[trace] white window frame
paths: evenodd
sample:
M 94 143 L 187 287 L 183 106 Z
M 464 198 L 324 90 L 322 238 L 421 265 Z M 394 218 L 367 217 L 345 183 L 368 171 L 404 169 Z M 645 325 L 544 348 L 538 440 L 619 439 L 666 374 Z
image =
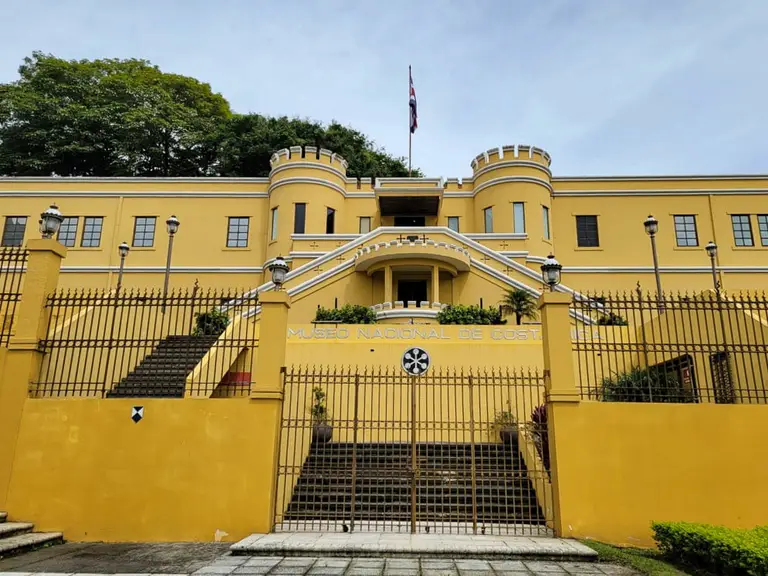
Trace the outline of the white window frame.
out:
M 274 207 L 271 211 L 270 241 L 276 241 L 278 236 L 278 207 Z
M 513 232 L 519 234 L 523 234 L 526 232 L 525 219 L 525 202 L 512 202 L 513 210 Z

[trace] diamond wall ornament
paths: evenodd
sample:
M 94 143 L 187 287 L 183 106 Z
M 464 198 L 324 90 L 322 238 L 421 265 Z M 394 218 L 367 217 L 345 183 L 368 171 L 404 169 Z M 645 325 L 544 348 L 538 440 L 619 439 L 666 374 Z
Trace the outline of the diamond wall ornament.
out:
M 133 406 L 131 413 L 131 419 L 135 422 L 133 423 L 137 423 L 142 419 L 144 415 L 144 406 Z
M 428 369 L 430 365 L 430 359 L 429 355 L 424 349 L 417 347 L 407 349 L 402 357 L 401 365 L 405 372 L 413 376 L 418 376 L 424 374 Z

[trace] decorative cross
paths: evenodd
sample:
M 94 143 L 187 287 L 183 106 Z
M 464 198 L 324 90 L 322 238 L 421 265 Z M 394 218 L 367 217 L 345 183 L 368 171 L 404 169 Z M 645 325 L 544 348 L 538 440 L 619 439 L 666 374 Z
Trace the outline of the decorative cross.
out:
M 324 270 L 319 266 L 317 266 L 312 270 L 318 274 Z
M 343 262 L 345 259 L 343 255 L 339 255 L 336 259 L 339 263 Z
M 491 260 L 490 259 L 487 255 L 483 254 L 483 257 L 482 255 L 481 260 L 485 263 L 486 263 Z
M 515 271 L 515 270 L 506 265 L 505 269 L 505 273 L 506 275 L 510 275 L 511 273 Z
M 310 244 L 310 248 L 315 249 L 319 247 L 320 246 L 317 242 L 313 242 Z
M 505 241 L 507 240 L 505 240 L 501 242 L 500 246 L 502 250 L 505 250 L 510 245 Z
M 342 241 L 338 241 L 337 243 L 337 247 L 340 247 L 344 245 L 345 243 Z

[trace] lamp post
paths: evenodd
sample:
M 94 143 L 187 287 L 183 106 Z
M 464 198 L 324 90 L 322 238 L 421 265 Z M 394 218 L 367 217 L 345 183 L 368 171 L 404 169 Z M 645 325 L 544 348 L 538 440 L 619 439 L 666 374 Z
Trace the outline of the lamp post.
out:
M 713 283 L 716 293 L 719 297 L 721 286 L 717 276 L 716 261 L 717 250 L 717 246 L 712 240 L 704 247 L 710 259 Z
M 271 273 L 273 283 L 278 291 L 281 290 L 287 274 L 289 270 L 289 267 L 282 256 L 278 256 L 268 265 L 268 269 Z
M 59 210 L 56 204 L 51 204 L 50 207 L 40 214 L 39 229 L 43 239 L 51 239 L 57 233 L 64 218 L 62 214 Z
M 172 214 L 166 221 L 168 236 L 169 234 L 169 239 L 165 273 L 163 293 L 163 297 L 162 312 L 165 313 L 166 305 L 166 300 L 168 289 L 173 245 L 174 236 L 177 232 L 181 222 Z
M 117 282 L 116 293 L 119 293 L 122 285 L 122 281 L 124 269 L 125 260 L 129 252 L 130 248 L 126 242 L 122 242 L 118 247 L 120 259 L 118 278 Z
M 556 285 L 560 283 L 562 267 L 551 252 L 541 265 L 543 283 L 549 286 L 550 291 L 554 292 Z
M 644 227 L 646 232 L 650 238 L 652 250 L 654 271 L 657 290 L 657 296 L 658 306 L 660 310 L 663 308 L 662 301 L 662 292 L 658 260 L 656 241 L 656 235 L 658 231 L 658 220 L 651 215 L 650 214 L 644 222 Z

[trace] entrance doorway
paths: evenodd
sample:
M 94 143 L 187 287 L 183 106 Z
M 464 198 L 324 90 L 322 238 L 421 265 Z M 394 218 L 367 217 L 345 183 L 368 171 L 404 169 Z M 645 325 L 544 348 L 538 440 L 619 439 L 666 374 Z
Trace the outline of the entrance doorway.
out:
M 397 284 L 397 300 L 403 301 L 405 307 L 408 307 L 408 301 L 415 301 L 418 308 L 422 301 L 427 301 L 427 280 L 399 280 Z
M 399 227 L 425 227 L 425 216 L 394 216 L 394 226 Z

